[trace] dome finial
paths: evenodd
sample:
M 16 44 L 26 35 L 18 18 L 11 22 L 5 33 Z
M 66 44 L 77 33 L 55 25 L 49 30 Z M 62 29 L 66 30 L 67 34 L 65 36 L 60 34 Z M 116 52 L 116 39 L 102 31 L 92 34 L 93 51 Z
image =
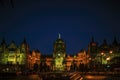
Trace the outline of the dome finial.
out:
M 61 39 L 61 36 L 59 32 L 58 37 L 58 39 Z

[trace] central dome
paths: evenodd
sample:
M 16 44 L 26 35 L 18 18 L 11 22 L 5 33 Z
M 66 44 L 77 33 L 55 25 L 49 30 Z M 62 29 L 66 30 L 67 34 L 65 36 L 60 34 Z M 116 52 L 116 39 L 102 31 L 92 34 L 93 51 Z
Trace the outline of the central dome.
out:
M 63 43 L 65 42 L 61 39 L 58 39 L 54 42 L 57 43 Z

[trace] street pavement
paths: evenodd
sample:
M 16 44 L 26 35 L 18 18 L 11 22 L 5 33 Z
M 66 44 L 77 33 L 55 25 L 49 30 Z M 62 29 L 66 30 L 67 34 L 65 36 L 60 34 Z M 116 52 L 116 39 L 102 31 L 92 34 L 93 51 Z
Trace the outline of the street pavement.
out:
M 24 75 L 9 76 L 5 76 L 0 78 L 0 80 L 120 80 L 120 76 L 118 74 L 117 76 L 112 73 L 109 72 L 110 75 L 108 75 L 108 72 L 106 75 L 104 71 L 104 73 L 102 72 L 97 73 L 99 72 L 95 73 L 97 72 L 86 72 L 88 73 L 84 72 L 80 72 L 76 71 L 74 72 L 47 72 L 35 73 L 31 73 Z

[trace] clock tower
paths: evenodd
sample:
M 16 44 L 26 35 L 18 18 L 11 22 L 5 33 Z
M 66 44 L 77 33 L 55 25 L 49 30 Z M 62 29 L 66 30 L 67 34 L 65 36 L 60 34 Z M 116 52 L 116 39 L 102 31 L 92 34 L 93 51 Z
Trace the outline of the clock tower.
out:
M 64 61 L 66 54 L 66 47 L 65 42 L 61 39 L 61 35 L 59 34 L 58 38 L 54 43 L 53 55 L 54 61 L 54 70 L 60 71 L 64 70 L 64 64 L 65 66 Z

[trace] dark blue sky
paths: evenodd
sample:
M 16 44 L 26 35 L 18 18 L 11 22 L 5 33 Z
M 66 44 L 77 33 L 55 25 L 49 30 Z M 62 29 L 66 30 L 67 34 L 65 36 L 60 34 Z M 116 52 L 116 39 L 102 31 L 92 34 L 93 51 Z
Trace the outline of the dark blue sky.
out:
M 62 38 L 66 43 L 67 49 L 66 48 L 67 54 L 71 54 L 76 53 L 80 51 L 80 49 L 84 48 L 87 49 L 87 47 L 90 41 L 91 41 L 91 37 L 94 36 L 95 41 L 99 42 L 100 45 L 104 38 L 106 38 L 109 44 L 110 43 L 112 42 L 115 36 L 116 36 L 117 39 L 119 43 L 120 41 L 120 7 L 119 3 L 114 1 L 115 0 L 98 0 L 82 0 L 77 1 L 73 0 L 74 1 L 68 0 L 57 0 L 51 1 L 42 0 L 44 1 L 38 0 L 13 0 L 14 5 L 13 9 L 10 4 L 6 2 L 10 0 L 3 0 L 5 5 L 4 6 L 0 6 L 0 41 L 1 43 L 3 36 L 8 44 L 13 40 L 19 45 L 22 41 L 25 36 L 30 46 L 31 51 L 33 49 L 38 49 L 40 50 L 42 54 L 52 54 L 53 46 L 54 41 L 58 38 L 58 33 L 60 33 Z

